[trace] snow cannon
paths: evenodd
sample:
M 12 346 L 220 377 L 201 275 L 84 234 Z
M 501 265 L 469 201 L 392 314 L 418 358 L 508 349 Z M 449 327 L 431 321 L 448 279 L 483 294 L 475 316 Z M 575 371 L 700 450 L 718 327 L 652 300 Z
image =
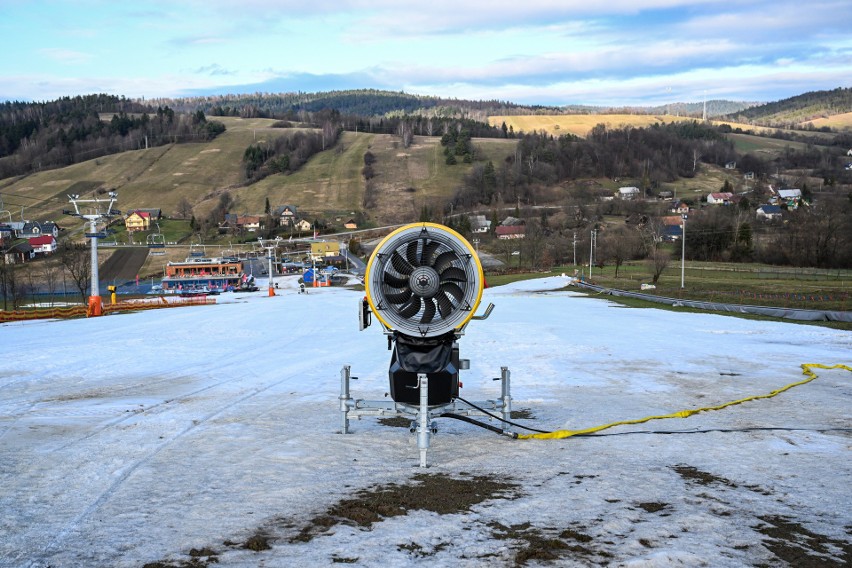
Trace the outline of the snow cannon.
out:
M 387 236 L 375 249 L 367 265 L 365 283 L 368 307 L 388 332 L 394 348 L 389 371 L 391 397 L 395 402 L 418 403 L 418 373 L 428 373 L 430 381 L 429 405 L 446 404 L 457 396 L 460 364 L 457 339 L 473 316 L 481 300 L 484 280 L 481 264 L 475 252 L 463 237 L 447 227 L 430 223 L 406 225 Z
M 476 404 L 460 402 L 459 370 L 469 369 L 469 361 L 459 357 L 458 341 L 470 321 L 487 319 L 494 307 L 491 303 L 482 315 L 475 315 L 484 290 L 484 275 L 478 255 L 465 238 L 450 228 L 435 223 L 413 223 L 393 231 L 378 244 L 368 262 L 364 279 L 366 295 L 359 308 L 359 326 L 362 331 L 370 326 L 373 314 L 383 327 L 392 353 L 388 372 L 391 402 L 354 400 L 349 396 L 349 366 L 342 368 L 340 408 L 343 413 L 342 432 L 347 433 L 349 416 L 413 416 L 411 432 L 418 432 L 418 445 L 421 451 L 421 466 L 426 467 L 425 453 L 429 445 L 429 434 L 437 431 L 432 417 L 479 414 L 484 408 L 503 412 L 508 421 L 510 402 L 508 389 L 509 371 L 503 367 L 503 395 L 500 399 Z

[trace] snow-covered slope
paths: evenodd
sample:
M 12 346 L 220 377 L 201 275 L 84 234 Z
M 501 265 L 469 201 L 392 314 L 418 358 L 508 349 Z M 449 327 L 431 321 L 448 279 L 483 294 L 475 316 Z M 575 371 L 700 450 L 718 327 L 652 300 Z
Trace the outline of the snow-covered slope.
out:
M 776 397 L 694 417 L 613 429 L 596 436 L 553 441 L 511 440 L 461 422 L 441 421 L 429 455 L 429 473 L 445 476 L 481 475 L 513 481 L 521 489 L 513 498 L 489 500 L 463 513 L 447 515 L 418 511 L 374 524 L 370 530 L 340 525 L 307 543 L 289 542 L 297 527 L 359 489 L 386 483 L 406 484 L 419 472 L 417 447 L 407 429 L 386 427 L 371 419 L 354 422 L 351 435 L 337 434 L 340 367 L 352 364 L 354 397 L 380 399 L 387 390 L 388 343 L 377 326 L 357 332 L 358 292 L 325 288 L 298 295 L 289 280 L 279 294 L 222 295 L 218 304 L 68 321 L 43 321 L 0 325 L 0 566 L 141 566 L 150 561 L 187 559 L 192 547 L 217 550 L 219 566 L 323 566 L 344 558 L 363 566 L 431 565 L 448 566 L 513 565 L 518 542 L 495 537 L 494 525 L 529 525 L 546 533 L 570 527 L 587 535 L 600 556 L 586 557 L 559 550 L 562 566 L 601 560 L 631 566 L 778 564 L 758 529 L 769 518 L 785 518 L 836 542 L 849 541 L 852 507 L 850 444 L 852 377 L 846 370 L 818 371 L 821 378 Z M 801 378 L 800 363 L 850 363 L 852 337 L 848 332 L 703 314 L 624 308 L 603 300 L 558 290 L 566 281 L 556 277 L 485 290 L 496 308 L 489 320 L 472 323 L 459 345 L 472 367 L 462 375 L 464 398 L 478 400 L 499 396 L 500 366 L 512 370 L 514 409 L 527 409 L 534 418 L 523 422 L 542 429 L 571 429 L 715 404 L 772 390 Z M 221 545 L 253 534 L 261 526 L 273 536 L 272 550 L 257 552 Z M 842 560 L 838 547 L 828 544 L 828 554 Z

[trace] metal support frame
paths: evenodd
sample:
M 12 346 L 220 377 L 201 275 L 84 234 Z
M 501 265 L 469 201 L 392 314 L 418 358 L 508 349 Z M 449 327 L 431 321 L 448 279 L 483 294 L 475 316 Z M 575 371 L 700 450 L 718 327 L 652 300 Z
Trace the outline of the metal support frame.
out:
M 501 367 L 501 377 L 494 380 L 501 380 L 501 396 L 497 399 L 472 402 L 489 413 L 483 412 L 457 400 L 442 405 L 428 406 L 428 376 L 423 373 L 418 373 L 418 387 L 420 391 L 420 405 L 399 403 L 389 400 L 374 400 L 352 399 L 349 382 L 358 378 L 351 376 L 351 367 L 346 365 L 341 368 L 341 385 L 339 399 L 339 408 L 341 415 L 341 434 L 350 434 L 349 423 L 350 417 L 359 419 L 363 416 L 381 417 L 403 417 L 412 419 L 411 433 L 416 433 L 420 458 L 420 467 L 427 467 L 427 452 L 430 448 L 431 436 L 437 433 L 437 427 L 433 420 L 445 413 L 450 413 L 465 416 L 480 416 L 492 418 L 489 414 L 502 414 L 503 420 L 511 420 L 511 387 L 510 380 L 511 374 L 508 367 Z M 509 433 L 508 424 L 504 423 L 502 427 L 504 433 Z
M 88 299 L 87 315 L 91 317 L 103 315 L 103 305 L 99 289 L 98 254 L 98 240 L 106 237 L 106 233 L 98 231 L 97 224 L 103 219 L 108 219 L 115 215 L 121 214 L 119 210 L 112 208 L 118 197 L 116 193 L 111 191 L 108 200 L 96 198 L 90 199 L 81 199 L 78 194 L 68 195 L 70 202 L 74 207 L 74 211 L 64 210 L 62 213 L 82 218 L 89 223 L 89 232 L 85 233 L 85 237 L 91 239 L 91 272 L 90 295 Z M 89 213 L 81 212 L 79 203 L 95 205 L 89 207 Z M 102 203 L 108 203 L 104 212 L 100 208 Z

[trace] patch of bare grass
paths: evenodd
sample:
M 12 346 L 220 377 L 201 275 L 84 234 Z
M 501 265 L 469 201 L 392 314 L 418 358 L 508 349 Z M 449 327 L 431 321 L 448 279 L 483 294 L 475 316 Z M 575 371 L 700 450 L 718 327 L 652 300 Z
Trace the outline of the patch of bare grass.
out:
M 779 559 L 798 568 L 832 568 L 849 567 L 852 563 L 852 542 L 833 539 L 821 534 L 815 533 L 793 520 L 782 516 L 763 516 L 758 518 L 764 523 L 753 528 L 766 537 L 763 541 L 763 545 Z
M 411 484 L 398 485 L 393 483 L 359 491 L 353 498 L 344 499 L 313 519 L 293 538 L 290 542 L 309 542 L 338 524 L 368 528 L 386 518 L 404 515 L 413 510 L 426 510 L 442 515 L 466 512 L 473 506 L 490 499 L 515 497 L 519 487 L 514 483 L 485 476 L 476 476 L 469 478 L 457 478 L 428 474 L 419 474 L 414 476 Z
M 566 529 L 556 534 L 548 534 L 555 531 L 535 527 L 528 523 L 524 523 L 506 526 L 498 522 L 491 522 L 488 526 L 492 529 L 493 537 L 499 540 L 515 541 L 517 551 L 514 557 L 515 566 L 524 566 L 531 562 L 548 562 L 563 561 L 570 559 L 577 561 L 581 559 L 585 563 L 605 563 L 605 559 L 612 556 L 608 552 L 597 550 L 591 545 L 594 541 L 593 537 L 573 529 Z

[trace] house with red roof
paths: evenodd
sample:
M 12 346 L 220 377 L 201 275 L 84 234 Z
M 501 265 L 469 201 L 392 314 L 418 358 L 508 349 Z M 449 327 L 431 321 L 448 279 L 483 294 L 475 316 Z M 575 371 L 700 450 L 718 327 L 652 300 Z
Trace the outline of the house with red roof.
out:
M 56 251 L 57 245 L 56 238 L 52 235 L 49 234 L 36 237 L 29 238 L 28 241 L 35 254 L 42 254 L 46 255 L 51 254 Z
M 498 238 L 503 240 L 512 239 L 520 239 L 525 237 L 525 231 L 526 227 L 523 225 L 506 226 L 502 225 L 495 228 L 495 233 Z
M 144 231 L 150 229 L 151 219 L 150 213 L 146 211 L 136 210 L 128 215 L 125 219 L 125 227 L 128 232 Z

